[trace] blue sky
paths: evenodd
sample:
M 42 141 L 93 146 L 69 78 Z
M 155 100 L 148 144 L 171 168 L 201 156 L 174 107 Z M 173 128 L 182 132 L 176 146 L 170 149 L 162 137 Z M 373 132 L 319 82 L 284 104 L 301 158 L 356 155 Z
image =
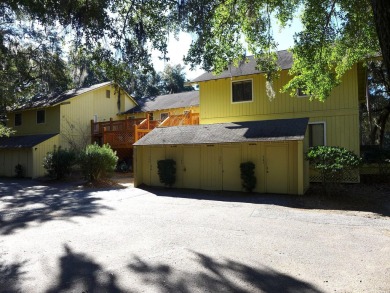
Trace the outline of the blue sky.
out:
M 178 64 L 184 65 L 183 57 L 187 52 L 192 40 L 190 35 L 186 33 L 181 32 L 178 37 L 180 39 L 176 40 L 172 35 L 169 40 L 168 51 L 168 56 L 170 59 L 169 63 L 173 65 Z M 278 50 L 284 50 L 293 47 L 293 37 L 296 32 L 301 30 L 302 26 L 299 18 L 295 18 L 291 25 L 281 30 L 275 20 L 273 23 L 273 30 L 275 39 L 278 44 Z M 153 61 L 156 71 L 162 71 L 164 68 L 165 62 L 158 59 L 159 53 L 153 51 L 152 56 Z M 191 80 L 191 79 L 195 78 L 205 71 L 198 69 L 194 71 L 190 71 L 188 66 L 186 66 L 186 77 Z

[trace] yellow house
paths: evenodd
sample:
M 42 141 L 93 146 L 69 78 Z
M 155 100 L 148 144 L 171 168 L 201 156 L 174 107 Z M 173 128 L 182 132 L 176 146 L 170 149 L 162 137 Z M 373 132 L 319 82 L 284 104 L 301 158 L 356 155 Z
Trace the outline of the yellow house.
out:
M 39 177 L 44 175 L 45 171 L 41 164 L 45 155 L 56 147 L 69 148 L 82 148 L 91 142 L 91 119 L 97 122 L 109 120 L 111 116 L 120 119 L 118 114 L 136 106 L 135 100 L 117 85 L 111 82 L 106 82 L 89 87 L 71 90 L 60 94 L 48 96 L 36 96 L 26 104 L 10 110 L 7 115 L 8 119 L 7 125 L 16 131 L 15 136 L 0 138 L 0 176 L 15 176 L 14 168 L 18 164 L 22 165 L 26 177 Z
M 179 93 L 162 95 L 156 96 L 144 97 L 137 100 L 138 106 L 127 111 L 123 114 L 128 118 L 132 118 L 136 119 L 141 118 L 145 118 L 149 117 L 150 121 L 159 121 L 161 122 L 170 117 L 178 116 L 191 113 L 195 117 L 199 117 L 199 91 L 188 91 Z
M 217 76 L 205 73 L 191 82 L 199 84 L 200 102 L 200 127 L 206 127 L 197 141 L 192 140 L 193 150 L 188 153 L 184 150 L 189 146 L 182 141 L 166 140 L 164 136 L 150 140 L 146 137 L 135 143 L 135 158 L 136 162 L 135 185 L 143 184 L 160 185 L 155 179 L 156 161 L 167 158 L 174 158 L 179 167 L 177 169 L 178 186 L 211 189 L 242 190 L 239 175 L 239 163 L 249 160 L 254 161 L 256 168 L 257 185 L 256 192 L 303 194 L 309 185 L 309 167 L 303 156 L 308 146 L 323 145 L 341 146 L 359 154 L 360 145 L 359 134 L 359 98 L 364 99 L 365 86 L 364 73 L 361 66 L 356 65 L 343 76 L 342 83 L 332 91 L 331 95 L 325 102 L 313 101 L 299 92 L 293 97 L 286 93 L 280 93 L 280 89 L 291 79 L 288 72 L 293 63 L 292 56 L 288 51 L 279 51 L 278 62 L 281 69 L 280 78 L 273 83 L 275 98 L 269 99 L 266 93 L 266 82 L 264 74 L 256 70 L 256 61 L 249 56 L 249 62 L 237 67 L 231 67 Z M 306 133 L 302 136 L 270 137 L 258 136 L 255 141 L 248 142 L 244 139 L 232 142 L 227 131 L 224 142 L 222 139 L 212 143 L 205 138 L 208 133 L 206 129 L 210 129 L 210 135 L 214 135 L 216 125 L 226 125 L 226 129 L 233 129 L 249 121 L 268 122 L 273 128 L 282 127 L 289 128 L 290 124 L 299 121 L 307 121 Z M 185 177 L 190 169 L 187 164 L 183 167 L 183 162 L 191 160 L 190 156 L 197 156 L 202 170 L 214 170 L 202 180 L 195 176 Z M 265 124 L 246 124 L 246 133 L 257 133 L 257 127 L 270 127 Z M 227 172 L 234 172 L 236 180 L 229 179 L 229 187 L 220 184 Z M 348 182 L 359 182 L 359 176 L 357 174 L 348 178 Z M 315 172 L 310 171 L 310 181 L 317 181 Z M 229 167 L 229 171 L 224 167 L 231 160 L 234 168 Z

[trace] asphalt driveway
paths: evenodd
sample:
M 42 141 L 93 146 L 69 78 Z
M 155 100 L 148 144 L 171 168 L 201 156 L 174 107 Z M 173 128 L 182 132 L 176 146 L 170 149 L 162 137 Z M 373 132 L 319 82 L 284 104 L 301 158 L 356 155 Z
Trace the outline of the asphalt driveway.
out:
M 371 212 L 310 209 L 302 209 L 293 204 L 295 199 L 290 197 L 270 196 L 249 196 L 234 194 L 153 189 L 146 190 L 130 187 L 114 190 L 83 190 L 69 184 L 45 184 L 28 180 L 17 181 L 0 179 L 0 292 L 390 292 L 390 217 Z

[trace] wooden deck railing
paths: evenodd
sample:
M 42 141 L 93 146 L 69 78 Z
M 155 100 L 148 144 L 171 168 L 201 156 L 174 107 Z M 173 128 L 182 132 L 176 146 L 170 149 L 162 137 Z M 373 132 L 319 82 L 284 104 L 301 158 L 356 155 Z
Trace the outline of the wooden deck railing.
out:
M 199 124 L 199 114 L 195 113 L 187 113 L 180 115 L 171 115 L 163 121 L 157 120 L 151 120 L 148 118 L 143 118 L 120 120 L 113 120 L 102 122 L 95 122 L 91 119 L 91 130 L 92 140 L 104 144 L 108 143 L 113 148 L 131 148 L 134 143 L 141 138 L 157 127 L 167 127 L 183 125 L 195 125 Z

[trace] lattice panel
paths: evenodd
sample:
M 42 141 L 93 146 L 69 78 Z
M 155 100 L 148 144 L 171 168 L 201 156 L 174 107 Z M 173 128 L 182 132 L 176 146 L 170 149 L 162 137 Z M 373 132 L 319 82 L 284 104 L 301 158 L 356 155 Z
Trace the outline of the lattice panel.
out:
M 344 174 L 344 178 L 340 181 L 343 183 L 359 183 L 360 181 L 359 170 L 356 170 L 352 172 L 347 173 L 349 174 Z M 310 169 L 310 173 L 309 178 L 310 182 L 322 182 L 322 178 L 318 172 L 314 169 Z

